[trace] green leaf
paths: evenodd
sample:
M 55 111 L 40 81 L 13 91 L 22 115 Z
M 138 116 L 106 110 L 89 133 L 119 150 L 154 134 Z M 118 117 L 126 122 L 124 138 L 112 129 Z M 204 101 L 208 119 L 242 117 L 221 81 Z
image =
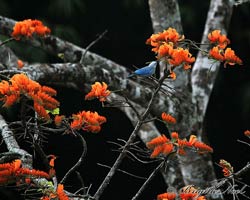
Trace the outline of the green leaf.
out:
M 55 110 L 46 110 L 47 113 L 50 113 L 54 115 L 58 115 L 60 113 L 60 109 L 58 108 L 53 109 Z

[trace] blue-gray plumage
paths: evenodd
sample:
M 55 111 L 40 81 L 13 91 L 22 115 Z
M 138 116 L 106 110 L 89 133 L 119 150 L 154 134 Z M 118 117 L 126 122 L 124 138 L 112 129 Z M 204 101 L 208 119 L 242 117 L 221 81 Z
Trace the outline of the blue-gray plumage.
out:
M 135 75 L 147 77 L 153 75 L 155 72 L 157 64 L 157 61 L 152 61 L 150 64 L 142 68 L 136 70 L 131 74 L 127 77 L 131 77 Z

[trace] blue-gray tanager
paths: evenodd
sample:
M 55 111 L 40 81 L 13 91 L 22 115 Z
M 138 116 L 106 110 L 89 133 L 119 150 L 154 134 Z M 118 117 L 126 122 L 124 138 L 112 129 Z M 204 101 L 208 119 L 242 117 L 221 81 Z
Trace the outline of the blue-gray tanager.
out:
M 154 74 L 156 69 L 157 63 L 157 61 L 152 61 L 150 64 L 142 68 L 136 70 L 131 74 L 127 77 L 131 77 L 135 75 L 141 76 L 148 77 Z

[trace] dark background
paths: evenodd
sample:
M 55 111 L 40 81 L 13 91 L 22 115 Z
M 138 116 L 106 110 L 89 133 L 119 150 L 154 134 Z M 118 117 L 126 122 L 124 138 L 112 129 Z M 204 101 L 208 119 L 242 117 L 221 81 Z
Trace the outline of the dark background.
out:
M 146 39 L 153 33 L 147 1 L 143 0 L 108 0 L 104 1 L 96 0 L 42 0 L 35 1 L 21 0 L 0 0 L 0 14 L 18 21 L 29 18 L 42 20 L 51 29 L 53 34 L 82 47 L 86 47 L 104 31 L 108 31 L 104 38 L 91 48 L 90 51 L 97 53 L 120 64 L 132 69 L 132 65 L 141 66 L 146 62 L 154 59 L 154 55 L 145 43 Z M 245 165 L 249 160 L 249 147 L 236 141 L 238 139 L 248 141 L 243 134 L 246 129 L 250 129 L 250 73 L 249 66 L 250 58 L 249 54 L 250 46 L 250 3 L 235 7 L 230 26 L 228 36 L 231 41 L 231 46 L 243 61 L 243 66 L 229 67 L 225 69 L 221 66 L 209 104 L 205 122 L 205 126 L 210 144 L 214 149 L 213 159 L 216 164 L 222 158 L 230 162 L 234 167 L 236 171 Z M 92 185 L 90 193 L 94 193 L 109 169 L 95 165 L 97 162 L 111 166 L 118 153 L 110 150 L 116 148 L 106 141 L 114 141 L 118 138 L 127 139 L 133 127 L 129 121 L 117 108 L 101 108 L 100 102 L 83 102 L 85 95 L 71 89 L 64 89 L 58 88 L 58 98 L 61 103 L 61 110 L 62 114 L 70 115 L 84 109 L 94 110 L 107 117 L 108 121 L 101 132 L 97 134 L 83 133 L 88 145 L 88 153 L 83 165 L 79 170 L 83 177 L 86 186 Z M 48 143 L 44 146 L 47 154 L 57 154 L 56 167 L 57 174 L 59 181 L 66 172 L 77 160 L 81 153 L 81 146 L 76 139 L 67 135 L 60 136 L 54 135 L 48 137 Z M 197 4 L 197 0 L 180 0 L 179 2 L 185 37 L 200 42 L 209 5 L 209 0 Z M 121 173 L 117 173 L 105 193 L 102 199 L 130 199 L 144 182 L 140 180 Z M 59 61 L 39 49 L 32 48 L 24 44 L 11 43 L 10 45 L 21 59 L 31 62 L 57 62 Z M 126 160 L 120 168 L 137 175 L 147 177 L 156 165 L 146 165 Z M 150 185 L 141 199 L 155 199 L 156 195 L 165 191 L 160 174 Z M 70 191 L 75 191 L 81 186 L 79 181 L 73 175 L 64 186 Z M 14 199 L 14 196 L 8 194 L 7 190 L 1 190 L 0 199 Z M 221 169 L 215 164 L 217 176 L 222 178 Z M 245 181 L 249 179 L 249 174 L 245 175 Z M 22 143 L 28 148 L 28 143 Z M 163 131 L 162 126 L 158 126 Z M 36 162 L 37 167 L 40 164 Z

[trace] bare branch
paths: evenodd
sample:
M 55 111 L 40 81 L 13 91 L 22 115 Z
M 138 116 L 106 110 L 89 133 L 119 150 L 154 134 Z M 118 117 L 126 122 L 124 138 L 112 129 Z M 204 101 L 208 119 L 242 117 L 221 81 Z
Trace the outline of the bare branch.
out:
M 21 159 L 24 167 L 28 168 L 32 168 L 32 156 L 28 153 L 19 147 L 19 146 L 14 136 L 12 131 L 9 129 L 8 124 L 7 124 L 1 114 L 0 117 L 0 131 L 3 139 L 10 153 L 11 152 L 16 153 L 21 155 L 22 156 Z
M 145 111 L 142 115 L 141 120 L 140 120 L 137 122 L 135 127 L 129 138 L 123 148 L 123 149 L 116 160 L 109 172 L 106 176 L 102 183 L 95 194 L 94 197 L 95 200 L 98 200 L 102 194 L 104 190 L 108 185 L 114 175 L 116 171 L 119 167 L 123 159 L 125 158 L 127 149 L 130 145 L 135 139 L 142 125 L 144 120 L 147 118 L 150 113 L 150 111 L 152 108 L 153 101 L 157 94 L 159 92 L 163 82 L 166 77 L 164 75 L 159 81 L 157 88 L 154 91 L 149 102 Z
M 150 182 L 156 175 L 160 170 L 162 168 L 163 164 L 163 162 L 161 162 L 154 170 L 150 175 L 148 178 L 144 183 L 136 194 L 132 199 L 133 200 L 135 200 L 139 198 L 139 197 L 146 188 Z
M 79 159 L 75 165 L 66 173 L 60 182 L 60 184 L 64 184 L 64 183 L 68 177 L 69 177 L 71 173 L 75 171 L 81 164 L 82 163 L 85 156 L 87 152 L 87 145 L 85 140 L 82 135 L 81 135 L 78 133 L 76 134 L 77 136 L 80 140 L 82 144 L 83 148 L 82 153 Z
M 99 37 L 88 45 L 85 50 L 85 52 L 86 53 L 82 54 L 81 60 L 80 58 L 80 63 L 83 63 L 85 56 L 88 50 L 100 40 L 102 39 L 107 32 L 107 30 L 106 30 L 100 35 L 99 36 Z

